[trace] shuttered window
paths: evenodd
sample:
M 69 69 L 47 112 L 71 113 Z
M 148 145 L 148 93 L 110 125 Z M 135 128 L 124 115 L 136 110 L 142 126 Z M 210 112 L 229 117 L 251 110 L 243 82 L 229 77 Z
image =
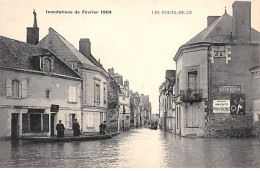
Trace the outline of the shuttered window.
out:
M 6 78 L 6 97 L 21 98 L 26 98 L 28 95 L 28 80 L 26 79 L 22 81 L 16 80 L 17 79 L 13 80 L 12 80 L 8 78 Z
M 77 95 L 77 88 L 73 86 L 69 86 L 69 102 L 77 102 L 77 97 L 76 99 Z
M 12 80 L 12 97 L 20 97 L 20 93 L 21 95 L 20 90 L 20 81 L 16 80 Z

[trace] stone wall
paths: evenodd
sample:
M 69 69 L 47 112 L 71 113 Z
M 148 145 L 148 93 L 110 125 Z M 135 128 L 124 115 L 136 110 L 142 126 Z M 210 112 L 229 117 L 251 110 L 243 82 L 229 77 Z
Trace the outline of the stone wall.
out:
M 107 122 L 107 126 L 108 132 L 117 132 L 118 130 L 118 124 L 119 108 L 119 104 L 118 95 L 120 87 L 118 85 L 111 77 L 109 77 L 108 82 L 108 105 Z
M 231 60 L 227 63 L 225 58 L 214 58 L 214 63 L 210 63 L 210 97 L 209 110 L 210 114 L 208 120 L 208 130 L 209 136 L 214 137 L 246 137 L 254 135 L 253 116 L 253 97 L 252 84 L 252 76 L 248 69 L 257 64 L 257 56 L 260 56 L 257 52 L 257 47 L 253 45 L 247 44 L 242 45 L 231 45 Z M 245 101 L 243 109 L 244 110 L 243 114 L 232 114 L 231 110 L 224 113 L 213 113 L 213 100 L 225 100 L 230 101 L 230 110 L 232 107 L 232 101 L 234 101 L 231 96 L 233 94 L 244 94 Z M 240 91 L 238 90 L 235 92 L 222 92 L 221 87 L 224 86 L 235 86 L 240 87 Z

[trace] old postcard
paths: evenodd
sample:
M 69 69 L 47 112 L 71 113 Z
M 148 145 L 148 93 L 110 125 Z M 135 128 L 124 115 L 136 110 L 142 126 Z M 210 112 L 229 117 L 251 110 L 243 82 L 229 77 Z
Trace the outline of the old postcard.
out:
M 161 0 L 46 0 L 0 0 L 0 153 L 0 168 L 7 168 L 255 168 L 260 167 L 260 150 L 259 146 L 260 126 L 260 0 Z

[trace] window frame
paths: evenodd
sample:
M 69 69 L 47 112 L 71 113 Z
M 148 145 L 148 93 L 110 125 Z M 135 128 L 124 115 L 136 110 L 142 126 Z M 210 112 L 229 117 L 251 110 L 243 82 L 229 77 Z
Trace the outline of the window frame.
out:
M 186 78 L 187 83 L 186 86 L 187 84 L 187 89 L 190 89 L 189 78 L 190 78 L 189 75 L 191 73 L 196 73 L 197 77 L 196 78 L 196 86 L 192 88 L 196 89 L 194 90 L 200 89 L 200 76 L 199 65 L 195 65 L 197 66 L 190 66 L 186 68 L 187 72 L 186 71 L 187 80 Z

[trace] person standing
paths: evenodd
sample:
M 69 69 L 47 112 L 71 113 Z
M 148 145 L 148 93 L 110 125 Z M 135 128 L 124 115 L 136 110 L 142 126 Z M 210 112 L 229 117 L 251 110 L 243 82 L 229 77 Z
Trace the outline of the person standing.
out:
M 100 131 L 100 135 L 104 134 L 103 133 L 103 122 L 99 125 Z
M 103 128 L 102 134 L 105 135 L 106 129 L 106 121 L 104 121 L 103 124 L 102 128 L 103 126 L 102 130 Z
M 75 137 L 80 135 L 80 126 L 78 122 L 77 123 L 77 119 L 75 119 L 72 126 L 73 132 L 73 136 Z
M 64 125 L 61 123 L 61 120 L 58 121 L 60 122 L 56 125 L 57 135 L 58 138 L 63 137 L 64 137 L 64 133 L 65 129 Z

